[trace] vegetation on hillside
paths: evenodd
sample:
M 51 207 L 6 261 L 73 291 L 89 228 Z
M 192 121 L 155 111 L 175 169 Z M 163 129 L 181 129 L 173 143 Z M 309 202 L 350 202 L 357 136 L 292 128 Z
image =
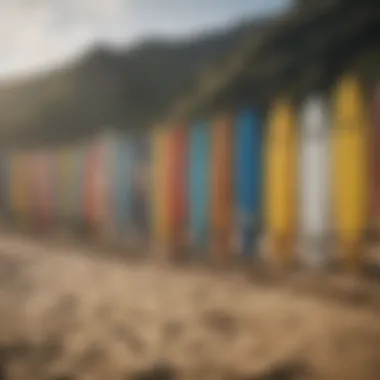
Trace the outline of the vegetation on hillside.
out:
M 204 115 L 212 110 L 231 108 L 243 103 L 256 104 L 265 110 L 275 96 L 285 91 L 291 94 L 296 102 L 312 91 L 328 91 L 342 71 L 354 68 L 370 86 L 378 73 L 380 61 L 380 8 L 376 0 L 310 0 L 299 2 L 296 8 L 287 13 L 268 20 L 245 22 L 233 28 L 185 41 L 148 41 L 125 51 L 112 51 L 102 47 L 95 48 L 75 63 L 40 76 L 16 83 L 3 83 L 0 87 L 0 137 L 3 144 L 46 143 L 69 141 L 87 136 L 106 128 L 141 131 L 161 123 L 175 123 Z

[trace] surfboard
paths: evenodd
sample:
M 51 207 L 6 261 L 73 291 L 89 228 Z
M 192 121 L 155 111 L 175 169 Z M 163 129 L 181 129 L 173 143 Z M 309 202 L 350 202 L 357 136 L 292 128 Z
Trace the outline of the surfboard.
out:
M 179 125 L 170 130 L 168 148 L 169 152 L 169 190 L 168 194 L 170 226 L 171 235 L 170 239 L 172 254 L 176 257 L 184 254 L 184 250 L 188 243 L 187 234 L 187 217 L 188 197 L 187 192 L 188 162 L 188 135 L 184 126 Z
M 8 153 L 4 151 L 1 155 L 1 210 L 2 218 L 6 220 L 8 219 L 9 215 L 9 157 L 8 159 L 9 154 Z
M 72 207 L 73 201 L 73 193 L 72 191 L 74 183 L 74 179 L 73 175 L 75 162 L 73 162 L 74 158 L 73 152 L 70 148 L 67 147 L 59 149 L 57 153 L 57 169 L 58 173 L 57 178 L 59 184 L 58 189 L 59 193 L 58 198 L 58 206 L 59 220 L 68 227 L 72 223 L 73 219 L 73 213 L 74 211 Z
M 113 198 L 115 182 L 115 179 L 113 175 L 115 166 L 115 157 L 114 152 L 116 144 L 117 138 L 112 131 L 110 131 L 100 136 L 98 141 L 100 152 L 99 164 L 96 176 L 97 200 L 99 209 L 98 220 L 99 231 L 100 237 L 109 242 L 114 241 L 117 237 L 117 227 L 115 222 L 115 218 L 113 206 Z
M 244 257 L 251 258 L 257 250 L 261 226 L 261 213 L 262 209 L 261 204 L 262 178 L 262 150 L 261 127 L 260 119 L 256 110 L 244 109 L 238 112 L 235 129 L 235 192 L 237 236 L 238 248 L 238 253 Z
M 78 223 L 78 227 L 82 232 L 85 222 L 85 175 L 86 153 L 86 147 L 82 144 L 78 146 L 76 155 L 75 176 L 76 179 L 74 191 L 74 206 L 76 210 L 76 218 Z
M 92 230 L 97 233 L 100 233 L 102 229 L 102 223 L 104 220 L 104 184 L 105 180 L 104 175 L 104 157 L 105 149 L 104 142 L 100 139 L 96 139 L 89 144 L 86 160 L 85 189 L 86 218 L 89 225 Z
M 38 151 L 34 151 L 30 153 L 28 165 L 29 165 L 29 170 L 31 174 L 30 194 L 31 206 L 31 210 L 30 212 L 31 216 L 31 220 L 33 227 L 39 227 L 40 218 L 39 215 L 40 211 L 38 201 L 38 196 L 39 196 L 38 192 L 40 184 L 38 182 L 39 178 L 39 171 L 38 160 L 39 156 Z
M 374 93 L 372 106 L 371 135 L 371 175 L 371 210 L 372 228 L 377 240 L 380 238 L 380 84 L 378 83 L 375 89 Z
M 222 260 L 229 259 L 232 247 L 233 217 L 233 176 L 232 172 L 233 166 L 233 137 L 232 126 L 233 120 L 232 115 L 223 114 L 215 117 L 212 127 L 211 156 L 211 216 L 212 226 L 211 249 L 213 257 Z
M 38 213 L 41 225 L 42 228 L 52 227 L 54 218 L 53 215 L 53 195 L 52 172 L 52 156 L 51 152 L 46 151 L 42 151 L 38 153 L 37 160 L 37 179 L 36 183 L 37 187 L 36 192 L 37 197 L 36 201 L 39 212 Z
M 11 200 L 11 207 L 16 221 L 20 223 L 25 225 L 28 220 L 28 200 L 29 195 L 28 186 L 28 177 L 27 162 L 26 158 L 25 153 L 21 152 L 16 152 L 11 155 L 10 175 L 11 174 L 10 192 Z
M 75 144 L 74 146 L 65 148 L 62 152 L 61 157 L 61 169 L 60 180 L 62 184 L 62 211 L 65 221 L 70 228 L 75 230 L 82 227 L 84 221 L 83 204 L 84 153 L 83 147 Z
M 299 184 L 300 194 L 299 198 L 300 202 L 300 252 L 302 260 L 309 265 L 314 266 L 319 266 L 327 264 L 328 256 L 331 246 L 329 246 L 329 236 L 331 227 L 330 208 L 331 204 L 330 181 L 330 167 L 331 163 L 330 134 L 329 116 L 326 101 L 320 96 L 313 96 L 306 100 L 301 110 L 300 125 L 300 137 Z
M 4 182 L 5 188 L 4 193 L 5 191 L 5 204 L 6 214 L 7 220 L 8 220 L 12 221 L 14 218 L 13 213 L 12 196 L 11 192 L 12 186 L 12 153 L 9 151 L 6 152 L 5 167 L 5 178 Z
M 188 186 L 189 192 L 189 234 L 191 246 L 197 251 L 201 251 L 206 249 L 208 245 L 210 232 L 210 218 L 211 216 L 209 202 L 210 204 L 210 187 L 211 183 L 210 179 L 211 173 L 211 129 L 209 124 L 204 121 L 198 121 L 191 126 L 189 133 L 189 170 L 188 168 L 189 182 Z
M 109 153 L 113 158 L 109 160 L 109 164 L 110 178 L 113 184 L 110 193 L 110 202 L 112 205 L 112 213 L 116 230 L 119 237 L 124 238 L 125 236 L 130 234 L 131 224 L 131 183 L 132 169 L 133 141 L 128 135 L 121 135 L 116 138 L 114 150 Z
M 170 235 L 169 209 L 168 204 L 169 199 L 168 194 L 168 187 L 169 181 L 168 170 L 169 166 L 168 143 L 168 130 L 163 128 L 157 128 L 152 135 L 152 178 L 153 182 L 152 191 L 152 221 L 154 241 L 154 249 L 158 255 L 162 255 L 166 256 L 168 252 Z
M 289 265 L 294 261 L 296 218 L 296 187 L 297 183 L 296 176 L 297 171 L 295 117 L 294 110 L 289 100 L 285 99 L 280 99 L 275 103 L 269 116 L 269 120 L 266 153 L 266 168 L 265 191 L 266 203 L 265 201 L 266 228 L 269 240 L 271 256 L 276 264 L 285 265 Z
M 152 190 L 150 184 L 151 179 L 150 166 L 151 153 L 149 139 L 145 134 L 140 134 L 135 136 L 134 135 L 133 143 L 132 166 L 131 191 L 132 206 L 131 209 L 132 217 L 133 233 L 136 238 L 136 242 L 139 248 L 144 247 L 144 248 L 149 241 L 151 229 L 150 222 L 150 191 Z
M 0 205 L 1 211 L 0 209 L 2 219 L 5 218 L 6 214 L 7 192 L 6 190 L 7 186 L 7 157 L 6 155 L 3 151 L 0 155 Z
M 336 230 L 337 246 L 339 257 L 345 267 L 351 270 L 358 270 L 363 262 L 363 247 L 364 231 L 367 226 L 368 218 L 368 138 L 368 129 L 361 86 L 357 78 L 347 74 L 339 82 L 336 90 L 333 134 L 332 145 L 332 169 L 334 226 Z
M 56 149 L 53 148 L 49 150 L 49 162 L 48 166 L 49 174 L 50 190 L 50 194 L 52 223 L 56 227 L 59 221 L 59 194 L 60 196 L 59 189 L 60 184 L 59 181 L 58 158 L 58 153 Z

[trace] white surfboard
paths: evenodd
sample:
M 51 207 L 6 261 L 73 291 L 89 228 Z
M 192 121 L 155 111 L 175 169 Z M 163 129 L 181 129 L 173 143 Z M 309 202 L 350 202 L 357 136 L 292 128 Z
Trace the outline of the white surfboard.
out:
M 321 266 L 325 265 L 328 259 L 330 222 L 329 212 L 330 208 L 330 188 L 329 179 L 330 175 L 329 168 L 331 164 L 330 155 L 330 131 L 328 110 L 324 98 L 315 96 L 308 99 L 302 108 L 300 118 L 300 174 L 299 178 L 300 182 L 300 209 L 300 243 L 299 248 L 302 261 L 308 265 L 315 266 Z

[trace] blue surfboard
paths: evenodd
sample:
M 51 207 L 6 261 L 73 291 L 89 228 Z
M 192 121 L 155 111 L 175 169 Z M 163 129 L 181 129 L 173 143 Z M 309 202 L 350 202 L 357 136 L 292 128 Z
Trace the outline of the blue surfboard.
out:
M 235 182 L 237 237 L 239 246 L 238 251 L 245 257 L 251 257 L 257 245 L 259 236 L 261 220 L 261 199 L 262 177 L 262 152 L 260 119 L 256 111 L 247 109 L 242 109 L 237 115 L 235 134 Z
M 206 248 L 210 226 L 210 185 L 211 133 L 210 126 L 203 122 L 198 122 L 190 129 L 189 144 L 189 217 L 190 239 L 194 247 L 198 249 L 202 249 Z

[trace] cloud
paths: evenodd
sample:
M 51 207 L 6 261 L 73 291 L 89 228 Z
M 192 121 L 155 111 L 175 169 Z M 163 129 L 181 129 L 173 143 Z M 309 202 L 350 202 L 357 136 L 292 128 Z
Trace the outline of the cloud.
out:
M 0 75 L 9 75 L 10 73 L 29 72 L 42 69 L 66 60 L 78 54 L 96 41 L 102 41 L 118 44 L 125 44 L 147 34 L 180 34 L 197 31 L 201 28 L 210 28 L 251 13 L 261 14 L 266 11 L 278 8 L 291 0 L 125 0 L 0 0 Z
M 33 1 L 19 0 L 2 0 L 0 4 L 0 72 L 32 70 L 59 62 L 74 55 L 96 40 L 112 40 L 112 33 L 115 29 L 115 25 L 122 26 L 126 8 L 123 0 L 37 0 Z

